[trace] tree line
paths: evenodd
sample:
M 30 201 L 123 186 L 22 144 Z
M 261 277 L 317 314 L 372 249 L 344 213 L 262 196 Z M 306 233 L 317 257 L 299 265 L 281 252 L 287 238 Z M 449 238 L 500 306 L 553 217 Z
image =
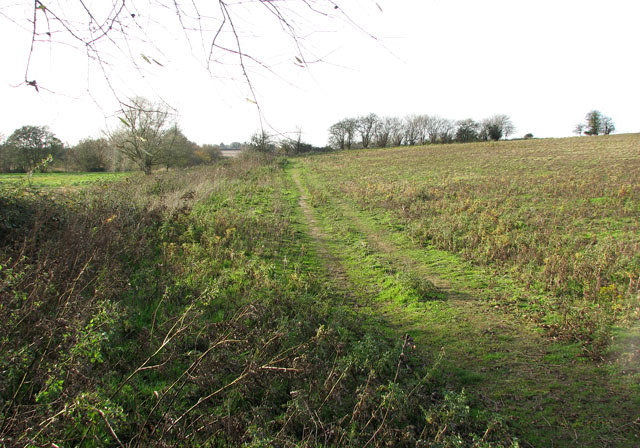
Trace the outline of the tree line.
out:
M 104 137 L 83 139 L 76 145 L 69 147 L 63 144 L 48 127 L 27 125 L 15 130 L 0 146 L 0 171 L 5 172 L 28 172 L 36 167 L 43 172 L 51 167 L 68 171 L 98 172 L 103 171 L 130 171 L 138 168 L 149 174 L 153 168 L 161 167 L 170 168 L 210 164 L 218 160 L 222 157 L 219 145 L 206 144 L 199 145 L 189 140 L 184 134 L 166 107 L 151 102 L 144 98 L 139 97 L 131 99 L 121 112 L 119 125 L 115 130 L 104 132 Z M 40 164 L 50 156 L 54 159 L 54 164 Z
M 329 146 L 334 149 L 342 149 L 398 146 L 405 145 L 409 146 L 442 143 L 485 141 L 492 140 L 496 141 L 512 135 L 516 129 L 508 115 L 497 114 L 485 119 L 478 121 L 472 119 L 454 120 L 440 117 L 436 115 L 409 115 L 403 118 L 395 117 L 380 117 L 372 113 L 355 118 L 346 118 L 332 125 L 329 129 Z

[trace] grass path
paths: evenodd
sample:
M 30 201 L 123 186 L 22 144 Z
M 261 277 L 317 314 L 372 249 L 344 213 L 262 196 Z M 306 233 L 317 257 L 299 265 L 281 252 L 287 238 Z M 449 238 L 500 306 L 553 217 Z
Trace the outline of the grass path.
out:
M 469 394 L 486 407 L 504 416 L 524 446 L 612 446 L 629 447 L 640 446 L 640 401 L 637 393 L 612 377 L 607 366 L 598 366 L 580 355 L 580 346 L 550 341 L 538 328 L 510 312 L 498 309 L 482 297 L 490 297 L 492 288 L 515 287 L 506 279 L 494 278 L 442 251 L 414 247 L 401 230 L 389 226 L 382 216 L 361 210 L 342 198 L 333 197 L 304 168 L 301 162 L 296 162 L 290 171 L 293 182 L 299 193 L 299 204 L 305 224 L 319 258 L 324 262 L 331 282 L 338 288 L 349 292 L 364 313 L 381 314 L 390 334 L 410 334 L 425 354 L 425 363 L 441 355 L 443 371 L 452 388 L 465 388 Z M 407 284 L 406 278 L 429 279 L 440 293 L 440 300 L 422 300 Z

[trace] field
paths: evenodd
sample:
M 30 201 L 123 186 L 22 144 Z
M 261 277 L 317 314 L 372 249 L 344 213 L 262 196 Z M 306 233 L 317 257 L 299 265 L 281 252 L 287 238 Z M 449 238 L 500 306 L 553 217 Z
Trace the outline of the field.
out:
M 86 186 L 93 183 L 100 182 L 105 182 L 122 179 L 133 174 L 131 173 L 113 173 L 109 172 L 103 173 L 99 172 L 95 173 L 71 173 L 54 172 L 50 173 L 35 173 L 30 176 L 24 173 L 6 174 L 0 174 L 0 186 L 6 186 L 25 185 L 36 188 L 56 188 Z
M 9 446 L 389 446 L 461 447 L 636 446 L 640 445 L 640 346 L 639 316 L 640 236 L 639 135 L 347 151 L 292 159 L 251 155 L 221 162 L 219 166 L 88 184 L 56 193 L 74 178 L 40 190 L 5 189 L 0 198 L 0 371 L 0 443 Z

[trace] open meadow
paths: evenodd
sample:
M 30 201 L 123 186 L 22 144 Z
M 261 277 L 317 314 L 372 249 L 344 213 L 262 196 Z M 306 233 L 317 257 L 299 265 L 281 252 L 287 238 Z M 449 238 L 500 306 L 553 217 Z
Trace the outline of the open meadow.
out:
M 0 174 L 0 187 L 23 186 L 45 189 L 66 188 L 73 187 L 86 186 L 98 182 L 107 182 L 121 179 L 134 175 L 129 172 L 104 172 L 82 173 L 48 172 L 50 173 L 34 173 L 30 175 L 23 173 Z
M 595 447 L 631 447 L 640 446 L 640 227 L 640 135 L 622 135 L 346 151 L 287 159 L 251 153 L 210 166 L 72 185 L 74 178 L 41 188 L 17 184 L 0 191 L 0 446 L 218 446 Z

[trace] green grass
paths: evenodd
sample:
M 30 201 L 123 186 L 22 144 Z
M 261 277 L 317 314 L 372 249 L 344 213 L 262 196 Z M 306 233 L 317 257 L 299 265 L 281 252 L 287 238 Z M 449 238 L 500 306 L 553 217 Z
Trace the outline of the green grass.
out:
M 59 195 L 41 191 L 4 190 L 0 199 L 7 218 L 0 229 L 0 371 L 0 440 L 9 446 L 29 444 L 68 446 L 146 446 L 155 444 L 189 446 L 359 446 L 392 443 L 397 446 L 439 443 L 460 446 L 510 446 L 512 441 L 506 428 L 485 412 L 471 404 L 461 391 L 446 388 L 437 364 L 414 352 L 408 339 L 390 330 L 392 323 L 373 314 L 359 312 L 343 282 L 336 281 L 298 201 L 301 195 L 281 161 L 247 156 L 219 166 L 136 177 L 126 182 L 98 183 Z
M 523 444 L 533 446 L 604 446 L 635 446 L 640 440 L 632 422 L 640 405 L 634 357 L 637 350 L 636 324 L 638 315 L 637 283 L 638 272 L 633 249 L 638 246 L 638 189 L 632 180 L 638 172 L 637 158 L 632 155 L 639 136 L 631 135 L 608 139 L 572 139 L 492 144 L 456 145 L 346 152 L 297 160 L 297 170 L 312 203 L 316 221 L 362 304 L 385 317 L 394 331 L 408 333 L 434 359 L 440 357 L 446 381 L 465 388 L 470 397 L 501 413 Z M 446 296 L 437 301 L 408 300 L 405 275 L 399 276 L 398 271 L 427 279 Z M 490 251 L 497 239 L 520 241 L 529 234 L 537 246 L 524 253 Z M 581 243 L 585 227 L 594 230 L 586 254 L 576 257 L 580 262 L 566 260 Z M 545 270 L 544 258 L 552 258 L 566 269 L 561 272 Z M 530 208 L 539 214 L 526 216 L 513 212 Z M 456 236 L 455 240 L 438 240 L 443 231 Z M 594 202 L 603 209 L 592 211 L 591 195 L 599 199 Z M 603 196 L 599 182 L 607 184 L 608 194 Z M 596 179 L 596 185 L 577 178 Z M 538 266 L 537 252 L 544 255 Z M 544 278 L 556 279 L 548 285 Z
M 634 135 L 448 145 L 346 152 L 312 158 L 304 165 L 320 188 L 317 197 L 342 197 L 376 213 L 397 227 L 419 247 L 427 247 L 457 254 L 475 265 L 486 267 L 497 273 L 506 273 L 531 293 L 532 310 L 542 309 L 543 315 L 552 316 L 556 310 L 563 318 L 546 320 L 560 336 L 588 341 L 584 348 L 597 356 L 608 336 L 600 330 L 633 317 L 639 308 L 640 276 L 640 188 L 637 181 L 640 165 L 636 152 L 640 136 Z M 501 299 L 505 305 L 514 306 L 514 297 L 508 294 Z
M 286 161 L 255 155 L 201 169 L 106 179 L 100 175 L 44 175 L 33 188 L 3 188 L 0 192 L 0 396 L 0 442 L 9 446 L 30 444 L 68 446 L 456 446 L 471 447 L 518 446 L 638 446 L 638 292 L 638 135 L 341 152 Z
M 114 172 L 98 173 L 65 173 L 54 172 L 50 173 L 35 173 L 30 176 L 23 173 L 0 174 L 0 184 L 9 185 L 25 185 L 40 188 L 54 189 L 59 188 L 85 186 L 99 182 L 109 182 L 123 179 L 138 174 L 130 173 Z

